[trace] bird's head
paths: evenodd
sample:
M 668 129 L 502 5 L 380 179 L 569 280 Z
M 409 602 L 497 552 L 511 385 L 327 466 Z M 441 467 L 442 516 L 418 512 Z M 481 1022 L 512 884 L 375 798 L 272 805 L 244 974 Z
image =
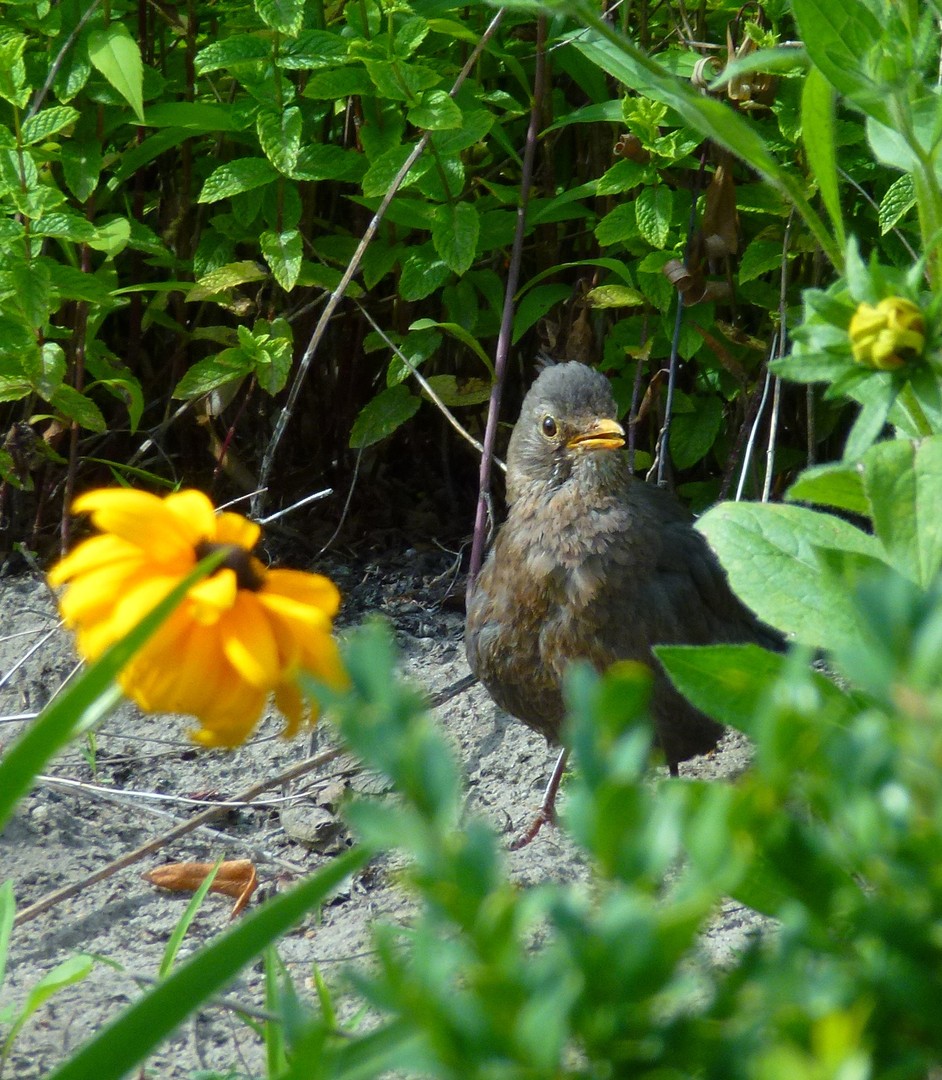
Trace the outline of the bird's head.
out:
M 554 490 L 569 482 L 598 484 L 621 469 L 620 456 L 610 454 L 624 445 L 625 431 L 616 419 L 616 407 L 609 383 L 604 375 L 578 362 L 566 362 L 547 367 L 536 379 L 523 401 L 520 416 L 512 434 L 508 451 L 507 496 L 511 503 L 527 490 L 539 489 Z

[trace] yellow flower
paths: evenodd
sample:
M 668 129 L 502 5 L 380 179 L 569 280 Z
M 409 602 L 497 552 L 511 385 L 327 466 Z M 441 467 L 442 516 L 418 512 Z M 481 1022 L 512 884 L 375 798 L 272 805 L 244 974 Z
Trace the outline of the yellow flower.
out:
M 853 355 L 858 363 L 880 370 L 894 370 L 923 352 L 925 340 L 925 319 L 919 307 L 905 298 L 889 296 L 874 306 L 861 302 L 850 322 L 849 333 Z
M 269 570 L 250 553 L 261 535 L 259 526 L 236 513 L 216 513 L 209 499 L 197 490 L 183 490 L 163 498 L 131 489 L 99 489 L 80 496 L 72 507 L 76 513 L 89 513 L 100 534 L 81 543 L 49 571 L 52 586 L 69 583 L 59 605 L 66 624 L 76 630 L 79 652 L 92 661 L 134 627 L 203 557 L 222 548 L 227 552 L 220 568 L 190 589 L 184 601 L 120 673 L 120 686 L 143 710 L 192 714 L 202 726 L 191 735 L 205 746 L 235 746 L 252 732 L 271 693 L 286 719 L 285 735 L 295 734 L 305 716 L 297 679 L 302 670 L 331 685 L 341 687 L 347 682 L 331 630 L 341 597 L 333 582 L 319 575 L 284 569 Z

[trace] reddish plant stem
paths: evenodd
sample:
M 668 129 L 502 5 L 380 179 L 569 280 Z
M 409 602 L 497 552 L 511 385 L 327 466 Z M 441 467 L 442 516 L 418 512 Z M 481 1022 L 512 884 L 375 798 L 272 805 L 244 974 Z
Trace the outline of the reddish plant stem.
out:
M 495 357 L 495 376 L 490 398 L 479 476 L 479 490 L 468 579 L 468 593 L 472 589 L 483 558 L 493 459 L 502 393 L 513 328 L 514 301 L 519 281 L 526 222 L 526 215 L 532 181 L 537 139 L 541 124 L 545 84 L 547 17 L 540 15 L 537 21 L 536 62 L 530 116 L 526 139 L 521 178 L 520 199 L 517 210 L 515 233 L 508 272 L 501 323 Z

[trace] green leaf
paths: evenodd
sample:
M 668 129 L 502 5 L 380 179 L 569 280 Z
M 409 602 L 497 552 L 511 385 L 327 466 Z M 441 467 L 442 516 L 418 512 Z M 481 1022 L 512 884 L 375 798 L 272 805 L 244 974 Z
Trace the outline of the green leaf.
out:
M 246 260 L 225 265 L 214 269 L 201 277 L 187 294 L 185 298 L 187 302 L 201 301 L 226 292 L 242 284 L 262 280 L 268 276 L 267 271 L 254 261 Z
M 303 26 L 304 0 L 255 0 L 255 8 L 260 18 L 271 28 L 293 37 L 300 33 Z
M 898 223 L 915 205 L 915 192 L 912 174 L 904 173 L 890 187 L 886 192 L 879 206 L 878 217 L 881 234 L 885 234 L 895 227 Z
M 356 182 L 361 180 L 368 166 L 364 155 L 353 150 L 347 150 L 331 144 L 315 144 L 301 148 L 292 175 L 294 179 L 314 181 L 326 179 L 343 181 Z
M 697 524 L 719 556 L 735 591 L 763 620 L 791 635 L 800 643 L 816 647 L 830 647 L 837 639 L 854 639 L 858 618 L 844 587 L 825 571 L 816 554 L 816 548 L 836 548 L 879 558 L 879 542 L 848 523 L 832 515 L 795 506 L 746 503 L 723 503 L 708 511 Z
M 124 24 L 117 21 L 106 26 L 97 28 L 90 33 L 88 41 L 89 59 L 93 65 L 132 108 L 139 123 L 144 125 L 143 100 L 143 66 L 139 47 Z
M 54 995 L 67 987 L 82 981 L 92 972 L 96 962 L 95 957 L 85 954 L 77 954 L 68 958 L 43 976 L 31 989 L 17 1018 L 6 1035 L 5 1045 L 11 1045 L 29 1018 Z
M 812 62 L 835 89 L 852 100 L 878 119 L 887 122 L 886 101 L 861 69 L 862 61 L 882 37 L 880 22 L 862 0 L 843 0 L 838 4 L 825 0 L 793 0 L 792 9 L 799 26 L 802 40 Z
M 350 436 L 349 445 L 354 449 L 361 449 L 380 441 L 395 431 L 415 414 L 421 403 L 421 399 L 411 394 L 405 385 L 400 384 L 385 389 L 363 408 L 355 420 Z
M 235 110 L 231 106 L 210 104 L 202 102 L 170 101 L 147 106 L 145 114 L 146 125 L 159 128 L 169 127 L 182 129 L 191 133 L 205 133 L 241 130 L 244 126 L 238 118 Z
M 461 110 L 447 92 L 442 90 L 427 90 L 422 96 L 420 103 L 408 111 L 408 121 L 420 129 L 439 130 L 459 128 L 462 124 L 463 116 Z
M 10 269 L 10 278 L 14 291 L 14 302 L 29 324 L 38 328 L 44 325 L 57 302 L 52 292 L 50 270 L 45 260 L 36 259 L 28 263 L 17 260 Z
M 783 243 L 757 238 L 751 242 L 743 253 L 740 263 L 738 275 L 740 285 L 744 284 L 772 270 L 781 270 L 783 255 Z
M 864 490 L 862 468 L 856 465 L 841 463 L 834 463 L 805 469 L 786 493 L 786 500 L 805 502 L 842 509 L 865 516 L 870 515 L 870 504 Z
M 368 851 L 355 849 L 335 858 L 291 889 L 266 903 L 182 964 L 163 982 L 152 989 L 48 1076 L 46 1080 L 85 1080 L 90 1077 L 117 1077 L 125 1075 L 147 1056 L 207 998 L 219 991 L 271 942 L 281 937 L 367 861 Z
M 447 281 L 451 273 L 450 268 L 441 260 L 434 257 L 434 252 L 431 245 L 424 245 L 413 250 L 403 263 L 399 283 L 399 294 L 403 300 L 414 301 L 426 298 Z
M 56 389 L 49 399 L 50 403 L 67 418 L 76 422 L 82 427 L 97 433 L 103 433 L 108 431 L 108 425 L 98 406 L 86 396 L 69 385 L 63 384 Z
M 442 204 L 435 208 L 432 224 L 432 238 L 436 252 L 450 269 L 460 276 L 469 269 L 474 259 L 480 231 L 480 220 L 476 209 L 472 203 L 462 201 Z
M 929 586 L 942 566 L 942 455 L 942 436 L 934 436 L 917 442 L 906 440 L 889 440 L 872 447 L 863 458 L 864 486 L 870 505 L 875 532 L 885 548 L 889 561 L 904 576 L 924 588 Z
M 30 145 L 56 134 L 65 128 L 75 123 L 79 116 L 78 110 L 68 106 L 53 106 L 42 111 L 26 120 L 22 126 L 21 137 L 24 145 Z
M 492 376 L 494 373 L 493 362 L 476 338 L 461 325 L 449 322 L 438 322 L 424 317 L 412 323 L 409 328 L 410 331 L 421 331 L 431 329 L 441 329 L 461 342 L 473 352 L 480 359 Z
M 518 302 L 514 318 L 512 343 L 516 344 L 520 339 L 538 320 L 544 316 L 557 304 L 569 298 L 572 292 L 570 286 L 557 284 L 546 284 L 531 288 Z
M 723 404 L 720 397 L 699 395 L 690 399 L 693 407 L 691 411 L 677 412 L 672 419 L 670 430 L 670 451 L 672 460 L 679 469 L 686 469 L 700 461 L 710 450 L 722 426 L 723 420 Z
M 252 34 L 235 35 L 212 43 L 198 53 L 195 59 L 195 71 L 197 75 L 203 75 L 217 70 L 243 66 L 247 64 L 254 64 L 269 58 L 271 54 L 271 44 L 262 37 Z
M 637 213 L 632 203 L 624 202 L 605 215 L 595 228 L 595 235 L 600 245 L 605 246 L 626 241 L 638 235 L 639 231 Z
M 330 100 L 356 96 L 368 96 L 374 93 L 373 84 L 367 72 L 360 66 L 348 66 L 330 70 L 315 72 L 305 85 L 302 95 L 309 98 Z
M 158 979 L 165 979 L 171 972 L 187 931 L 209 891 L 224 858 L 220 856 L 211 870 L 204 878 L 188 903 L 184 912 L 177 922 L 167 942 L 158 970 Z
M 634 202 L 637 223 L 640 234 L 649 244 L 658 249 L 664 249 L 669 237 L 673 206 L 673 195 L 671 189 L 665 184 L 642 188 Z
M 292 175 L 297 161 L 301 146 L 302 124 L 301 112 L 297 107 L 292 106 L 281 110 L 270 108 L 264 108 L 259 111 L 256 122 L 257 131 L 262 151 L 278 171 L 286 175 Z
M 66 184 L 79 203 L 84 203 L 96 189 L 103 162 L 99 143 L 95 140 L 78 140 L 74 138 L 65 142 L 60 151 L 60 159 Z
M 30 230 L 33 235 L 56 237 L 69 240 L 73 242 L 89 242 L 97 238 L 99 234 L 94 225 L 88 219 L 72 213 L 55 212 L 47 215 L 33 222 Z
M 835 90 L 816 66 L 807 71 L 802 90 L 801 107 L 802 137 L 806 152 L 810 171 L 817 181 L 820 193 L 833 227 L 838 244 L 843 249 L 846 243 L 840 200 L 835 142 Z
M 363 196 L 378 196 L 385 195 L 393 185 L 400 171 L 415 148 L 411 143 L 394 147 L 380 154 L 371 164 L 362 181 Z M 416 182 L 433 165 L 429 157 L 421 157 L 411 167 L 399 186 L 399 190 L 403 190 Z
M 363 62 L 381 98 L 418 104 L 423 92 L 441 82 L 442 76 L 432 68 L 419 64 L 411 64 L 398 61 L 372 60 L 368 59 Z
M 756 715 L 763 700 L 782 672 L 785 657 L 752 644 L 742 645 L 681 646 L 656 646 L 653 651 L 677 688 L 689 700 L 708 715 L 752 735 Z
M 456 407 L 479 404 L 488 401 L 490 396 L 492 385 L 490 381 L 477 378 L 459 379 L 453 375 L 433 375 L 428 377 L 427 381 L 441 401 L 448 407 Z
M 626 285 L 604 285 L 591 289 L 586 295 L 586 301 L 596 308 L 609 308 L 632 307 L 643 305 L 646 301 L 644 295 L 636 289 Z
M 115 217 L 109 220 L 97 223 L 95 236 L 88 241 L 89 246 L 98 251 L 102 252 L 109 258 L 113 258 L 122 252 L 127 246 L 131 231 L 130 223 L 126 217 Z
M 263 232 L 260 237 L 261 251 L 275 278 L 285 291 L 290 292 L 296 284 L 301 267 L 303 251 L 301 234 L 296 228 L 279 233 L 269 231 Z
M 23 57 L 27 42 L 26 36 L 15 31 L 10 27 L 0 38 L 0 97 L 19 109 L 25 108 L 30 96 L 30 87 L 27 82 L 25 63 Z
M 197 201 L 201 203 L 212 203 L 254 189 L 268 183 L 278 175 L 272 164 L 265 158 L 256 158 L 241 158 L 217 167 L 206 180 Z
M 244 378 L 251 373 L 254 364 L 241 348 L 229 348 L 215 355 L 195 362 L 180 379 L 173 391 L 173 397 L 185 400 L 200 397 L 224 385 Z

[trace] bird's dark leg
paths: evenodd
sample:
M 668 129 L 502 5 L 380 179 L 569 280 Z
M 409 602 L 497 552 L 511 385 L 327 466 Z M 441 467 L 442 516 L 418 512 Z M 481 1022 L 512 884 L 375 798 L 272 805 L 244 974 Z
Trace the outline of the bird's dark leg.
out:
M 679 762 L 672 761 L 668 763 L 669 772 L 670 776 L 675 777 L 679 777 Z
M 510 844 L 510 850 L 517 851 L 528 845 L 537 835 L 544 824 L 556 824 L 555 802 L 562 778 L 567 764 L 569 751 L 563 748 L 558 757 L 553 772 L 546 787 L 540 809 L 536 817 L 525 832 Z

